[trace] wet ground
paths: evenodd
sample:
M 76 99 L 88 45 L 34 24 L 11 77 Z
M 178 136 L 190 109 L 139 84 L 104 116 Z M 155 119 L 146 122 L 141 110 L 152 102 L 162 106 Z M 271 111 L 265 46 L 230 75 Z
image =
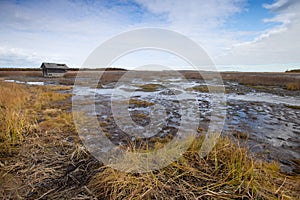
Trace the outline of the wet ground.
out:
M 193 131 L 187 122 L 182 124 L 182 121 L 190 120 L 190 124 L 198 122 L 195 118 L 195 112 L 199 119 L 199 134 L 205 134 L 211 120 L 211 116 L 214 109 L 212 103 L 214 96 L 203 89 L 199 90 L 195 90 L 192 88 L 205 86 L 206 82 L 194 80 L 185 82 L 179 78 L 165 78 L 160 80 L 155 78 L 144 80 L 138 78 L 133 81 L 120 83 L 113 82 L 104 84 L 97 88 L 87 86 L 79 85 L 74 88 L 73 92 L 75 101 L 81 102 L 81 109 L 88 113 L 95 114 L 100 122 L 101 126 L 109 139 L 114 143 L 118 145 L 122 145 L 131 141 L 136 141 L 146 137 L 145 141 L 156 137 L 172 139 L 179 132 L 181 125 L 187 131 Z M 300 157 L 300 99 L 299 92 L 291 92 L 280 88 L 264 89 L 266 90 L 257 89 L 226 80 L 225 84 L 226 92 L 225 97 L 227 102 L 219 104 L 226 113 L 222 134 L 228 134 L 234 138 L 246 143 L 255 154 L 255 156 L 269 160 L 278 160 L 281 164 L 282 171 L 289 173 L 300 173 L 299 163 Z M 41 80 L 37 81 L 27 80 L 27 84 L 37 85 L 60 84 L 52 80 Z M 120 119 L 129 114 L 131 119 L 127 118 L 129 126 L 119 124 L 115 119 Z M 95 102 L 95 112 L 91 108 L 89 104 Z M 116 109 L 113 114 L 111 107 L 113 101 Z M 198 109 L 194 110 L 195 101 Z M 161 120 L 154 120 L 156 116 Z M 219 113 L 221 120 L 223 114 Z M 25 83 L 23 79 L 20 83 Z

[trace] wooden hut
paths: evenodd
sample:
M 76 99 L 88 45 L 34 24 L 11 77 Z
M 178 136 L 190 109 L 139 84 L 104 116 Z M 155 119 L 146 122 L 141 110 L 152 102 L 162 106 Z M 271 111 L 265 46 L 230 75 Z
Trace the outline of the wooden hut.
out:
M 63 75 L 67 72 L 68 66 L 66 64 L 50 63 L 42 63 L 41 67 L 39 68 L 42 68 L 43 76 L 46 77 L 60 77 L 65 76 Z

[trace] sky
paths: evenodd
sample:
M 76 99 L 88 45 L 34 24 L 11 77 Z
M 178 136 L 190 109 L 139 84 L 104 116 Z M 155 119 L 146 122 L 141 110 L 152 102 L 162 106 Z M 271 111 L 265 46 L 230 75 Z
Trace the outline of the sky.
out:
M 71 67 L 80 67 L 85 61 L 94 49 L 106 41 L 121 33 L 145 27 L 164 28 L 184 35 L 191 39 L 204 49 L 220 71 L 284 71 L 288 69 L 300 68 L 300 0 L 294 0 L 162 0 L 50 0 L 46 1 L 40 0 L 18 0 L 12 1 L 0 0 L 0 67 L 39 67 L 42 62 L 54 62 L 65 63 Z M 169 53 L 152 50 L 142 50 L 127 55 L 114 62 L 111 66 L 115 66 L 133 69 L 141 65 L 152 64 L 161 64 L 179 69 L 190 69 L 187 63 Z

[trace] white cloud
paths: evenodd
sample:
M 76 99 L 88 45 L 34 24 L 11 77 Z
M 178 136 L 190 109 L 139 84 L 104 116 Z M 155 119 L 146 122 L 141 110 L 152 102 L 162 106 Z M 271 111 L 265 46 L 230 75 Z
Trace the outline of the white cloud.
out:
M 285 9 L 296 3 L 297 3 L 298 0 L 278 0 L 272 4 L 263 4 L 263 6 L 267 9 L 271 10 L 276 11 L 276 10 Z
M 242 12 L 245 8 L 247 0 L 212 0 L 208 1 L 204 0 L 188 0 L 184 1 L 178 0 L 167 0 L 163 1 L 157 0 L 135 0 L 139 3 L 147 10 L 156 14 L 165 16 L 168 23 L 166 27 L 184 34 L 197 42 L 207 50 L 209 54 L 213 56 L 218 54 L 230 46 L 233 42 L 237 42 L 235 38 L 237 33 L 228 32 L 224 30 L 224 25 L 228 19 L 238 13 Z
M 134 0 L 136 4 L 126 0 L 117 3 L 113 1 L 84 1 L 74 0 L 66 1 L 50 0 L 45 2 L 36 0 L 17 3 L 10 1 L 2 1 L 0 7 L 0 43 L 3 48 L 0 52 L 1 60 L 0 65 L 13 64 L 15 59 L 15 65 L 19 67 L 22 60 L 29 65 L 38 66 L 41 61 L 52 61 L 65 62 L 72 66 L 80 66 L 91 51 L 104 41 L 121 32 L 141 27 L 164 27 L 184 34 L 199 43 L 218 64 L 231 64 L 235 65 L 254 64 L 288 63 L 299 62 L 299 53 L 298 36 L 300 32 L 299 7 L 299 0 L 278 0 L 272 4 L 264 4 L 265 8 L 276 16 L 261 20 L 266 23 L 279 24 L 261 32 L 253 31 L 229 31 L 225 27 L 236 14 L 247 11 L 248 0 L 153 0 Z M 258 36 L 251 41 L 244 38 L 253 38 L 254 34 Z M 11 49 L 19 49 L 17 52 Z
M 0 65 L 4 65 L 3 64 L 10 66 L 8 65 L 14 66 L 16 63 L 21 66 L 24 66 L 24 63 L 36 64 L 39 60 L 40 58 L 34 53 L 31 54 L 21 49 L 15 48 L 0 47 Z
M 283 14 L 279 14 L 272 18 L 269 18 L 263 19 L 264 24 L 265 23 L 269 23 L 273 22 L 277 23 L 281 23 L 285 26 L 291 23 L 292 19 L 296 17 L 297 17 L 295 13 L 285 13 Z
M 58 55 L 54 57 L 50 57 L 46 55 L 39 54 L 35 52 L 26 50 L 19 48 L 13 48 L 2 46 L 0 46 L 0 66 L 12 67 L 16 66 L 25 67 L 34 67 L 32 66 L 38 67 L 41 63 L 42 62 L 48 61 L 59 62 L 64 62 L 65 60 L 64 58 Z
M 281 7 L 286 4 L 289 0 L 276 0 L 278 1 L 272 4 L 264 4 L 264 7 L 268 9 L 276 9 Z
M 195 22 L 202 25 L 208 25 L 217 26 L 226 20 L 226 18 L 238 12 L 241 12 L 242 10 L 241 6 L 247 1 L 243 0 L 214 0 L 206 1 L 188 0 L 184 1 L 178 0 L 167 0 L 163 1 L 157 0 L 135 0 L 142 5 L 151 12 L 158 14 L 166 14 L 168 19 L 171 24 L 177 24 Z M 209 24 L 210 21 L 218 22 L 217 23 Z
M 131 11 L 131 6 L 127 7 L 125 12 L 120 6 L 115 6 L 109 9 L 102 5 L 100 1 L 92 1 L 88 3 L 84 3 L 80 1 L 63 1 L 51 0 L 46 2 L 40 1 L 32 1 L 22 4 L 17 4 L 11 1 L 2 1 L 0 7 L 0 24 L 1 28 L 0 35 L 0 44 L 6 48 L 2 49 L 2 60 L 0 64 L 3 66 L 10 65 L 15 66 L 32 65 L 36 67 L 40 65 L 40 61 L 55 61 L 66 62 L 72 66 L 80 66 L 91 51 L 108 38 L 118 33 L 127 29 L 129 24 L 132 24 L 130 17 L 127 12 Z M 39 62 L 33 62 L 28 58 L 34 54 L 39 58 Z M 10 49 L 22 49 L 23 54 L 13 54 Z M 19 56 L 24 63 L 19 62 L 16 58 Z M 14 58 L 16 60 L 15 65 L 13 63 Z M 3 57 L 6 54 L 6 58 Z
M 8 1 L 1 2 L 0 11 L 0 25 L 3 29 L 0 33 L 0 44 L 9 48 L 22 48 L 29 56 L 35 52 L 43 60 L 46 56 L 51 61 L 61 59 L 73 66 L 77 66 L 81 65 L 92 50 L 106 40 L 114 35 L 132 28 L 145 27 L 165 27 L 182 33 L 190 37 L 198 42 L 212 55 L 222 52 L 224 48 L 228 48 L 235 40 L 235 34 L 225 32 L 221 29 L 227 19 L 236 13 L 241 12 L 246 0 L 217 0 L 203 1 L 189 0 L 185 1 L 175 0 L 157 1 L 159 0 L 135 0 L 140 7 L 136 8 L 134 4 L 123 2 L 125 4 L 113 4 L 107 7 L 103 1 L 61 1 L 53 0 L 42 2 L 38 0 L 19 4 Z
M 223 56 L 218 57 L 217 63 L 221 64 L 250 65 L 265 65 L 269 64 L 280 65 L 282 66 L 286 64 L 286 66 L 293 64 L 299 65 L 300 61 L 300 44 L 299 40 L 300 30 L 300 15 L 298 14 L 300 10 L 300 1 L 279 0 L 274 3 L 269 5 L 263 5 L 267 8 L 276 13 L 276 17 L 269 19 L 264 19 L 265 23 L 274 22 L 279 22 L 280 24 L 273 28 L 265 31 L 259 36 L 252 41 L 236 44 Z M 284 70 L 284 67 L 281 69 Z

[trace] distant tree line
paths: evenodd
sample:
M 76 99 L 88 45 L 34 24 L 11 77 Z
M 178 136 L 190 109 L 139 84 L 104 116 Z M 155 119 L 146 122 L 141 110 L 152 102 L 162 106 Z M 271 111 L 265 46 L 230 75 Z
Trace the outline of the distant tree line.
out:
M 286 73 L 300 73 L 300 69 L 294 69 L 292 70 L 287 70 Z
M 68 71 L 80 71 L 78 70 L 87 71 L 127 71 L 126 69 L 120 68 L 94 68 L 96 69 L 90 68 L 81 68 L 83 69 L 77 68 L 69 68 Z M 0 68 L 0 71 L 41 71 L 41 69 L 39 68 Z
M 0 71 L 41 71 L 41 69 L 39 68 L 0 68 Z

